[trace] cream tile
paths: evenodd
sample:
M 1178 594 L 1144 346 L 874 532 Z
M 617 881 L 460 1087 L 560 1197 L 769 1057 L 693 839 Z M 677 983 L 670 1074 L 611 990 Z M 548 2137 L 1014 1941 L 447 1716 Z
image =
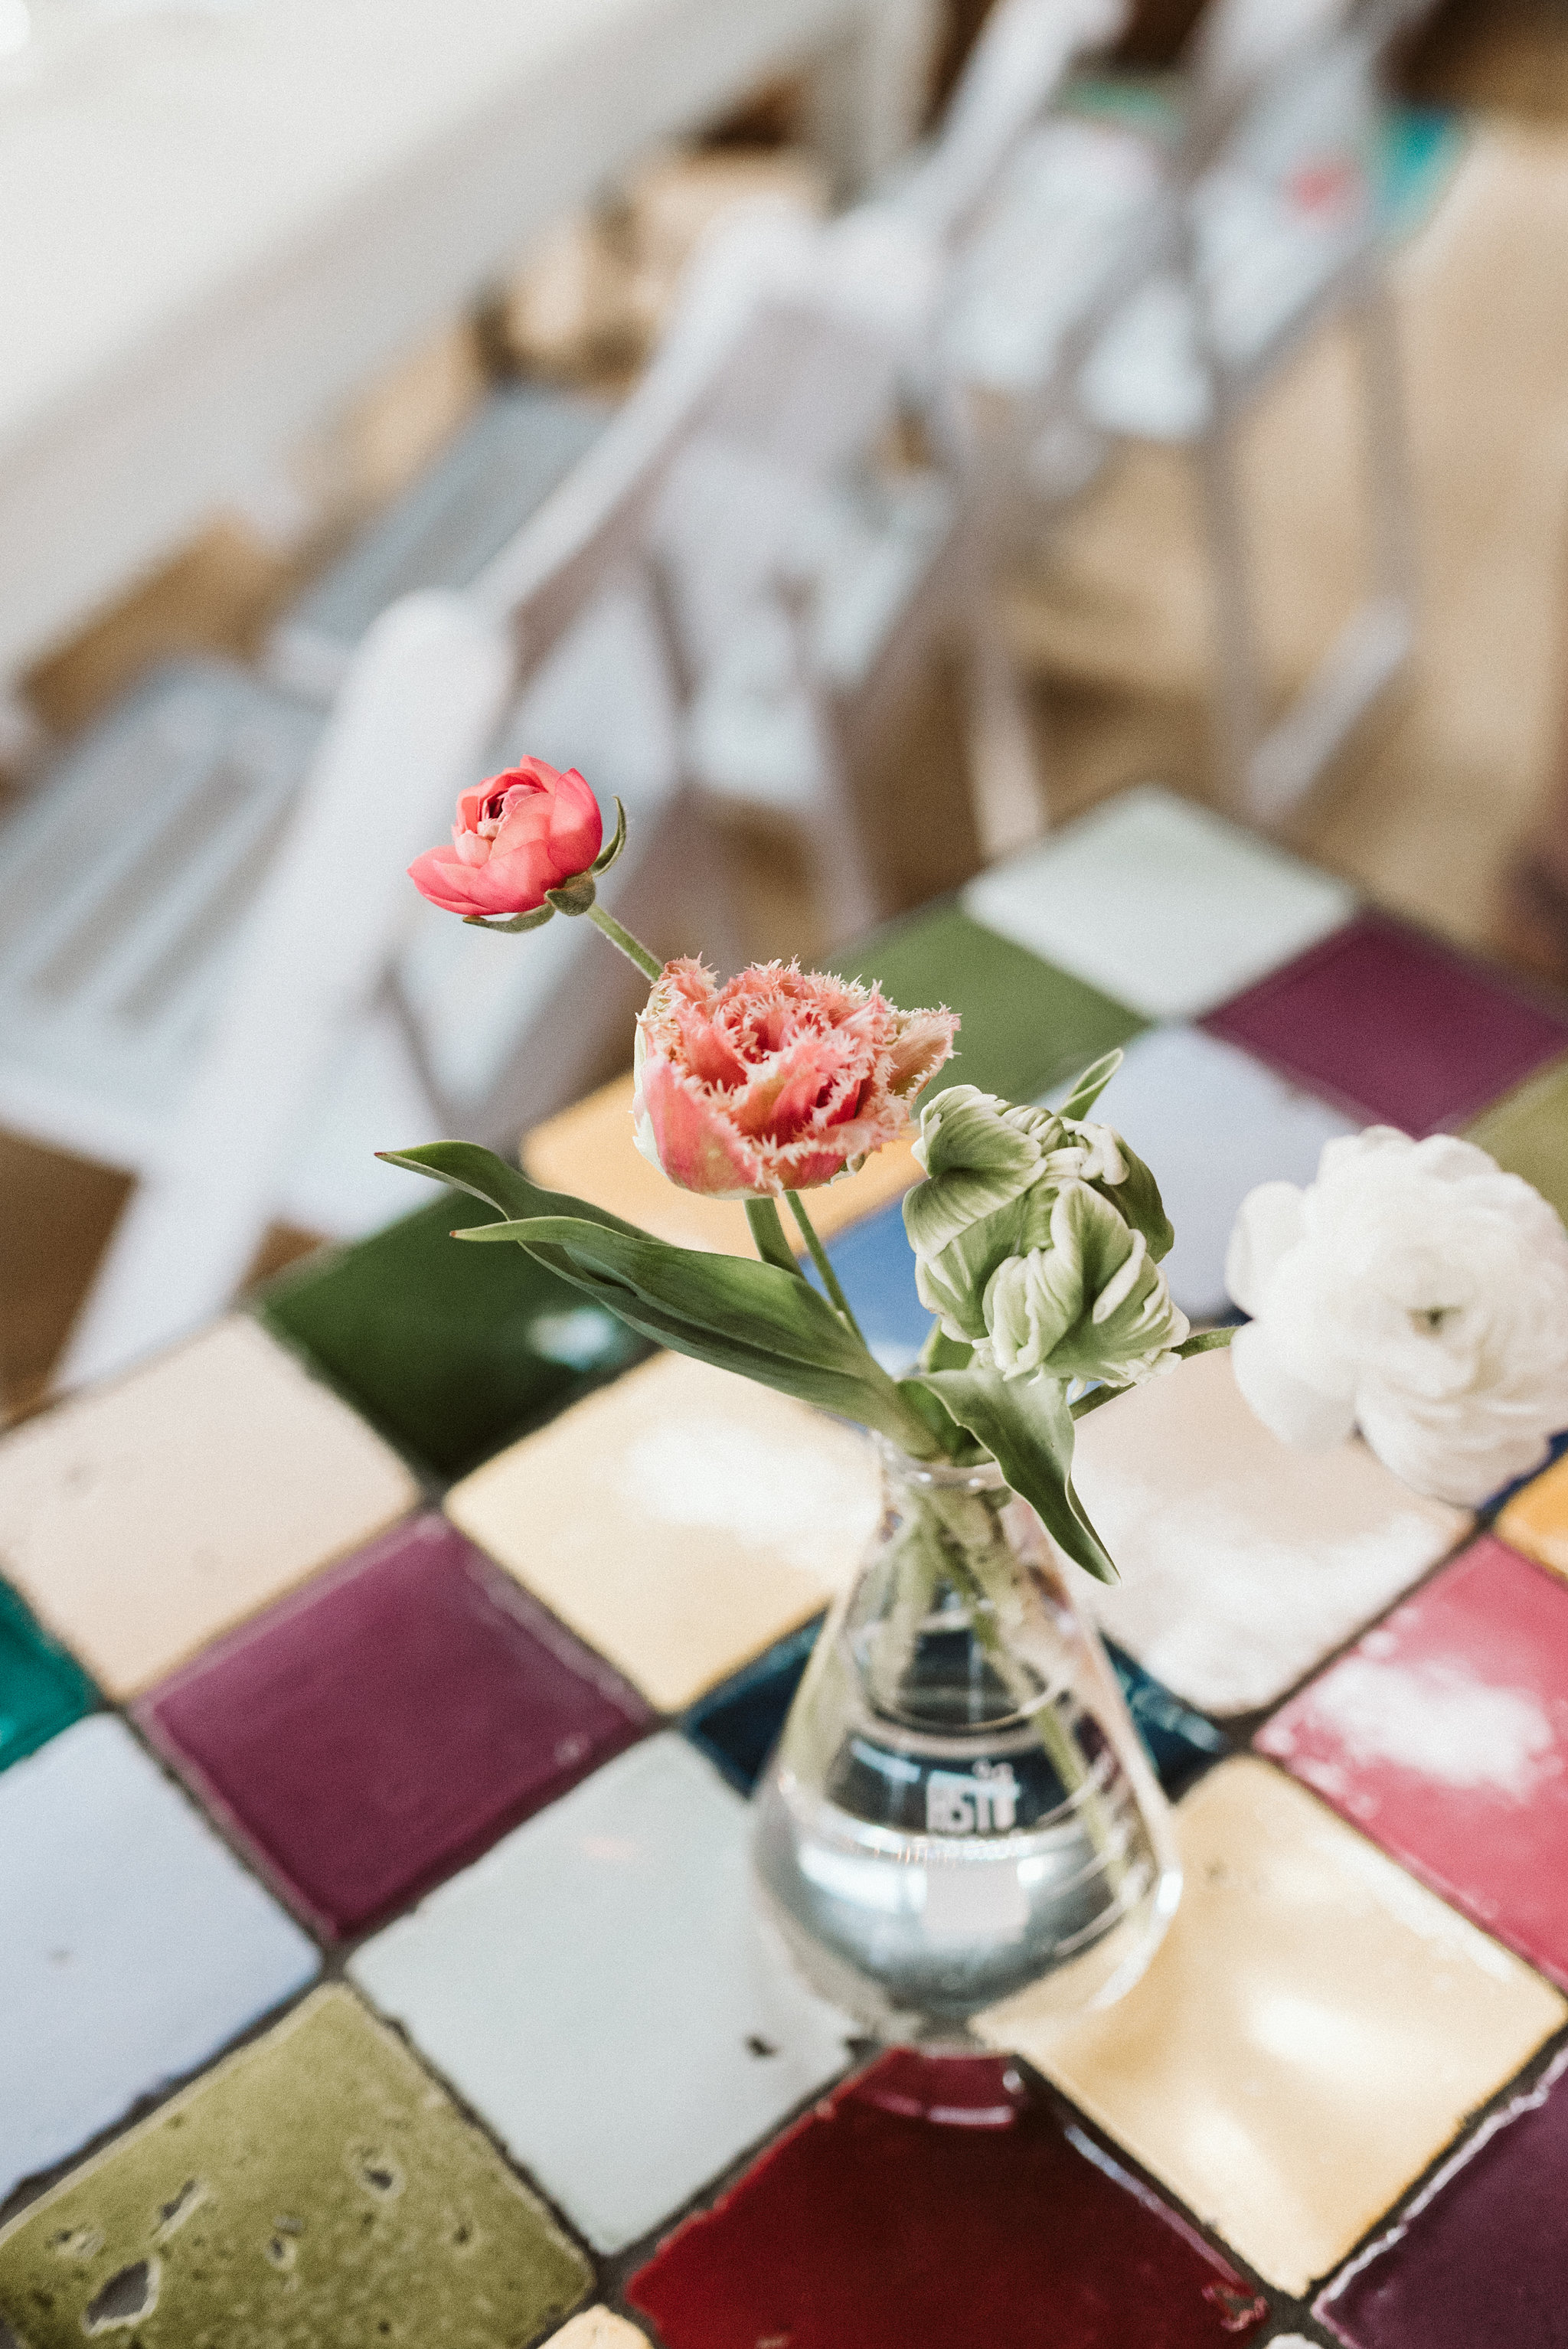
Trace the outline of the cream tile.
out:
M 1497 1520 L 1496 1531 L 1511 1546 L 1561 1575 L 1568 1578 L 1568 1458 L 1563 1458 L 1519 1491 L 1507 1505 Z
M 397 2022 L 594 2245 L 614 2251 L 646 2232 L 845 2065 L 847 2020 L 810 1994 L 758 1931 L 749 1883 L 748 1807 L 677 1733 L 665 1733 L 619 1757 L 360 1950 L 348 1969 L 356 1984 Z
M 47 1624 L 67 1640 L 112 1695 L 129 1696 L 332 1557 L 368 1538 L 417 1503 L 418 1487 L 404 1464 L 356 1415 L 252 1321 L 237 1316 L 114 1385 L 71 1401 L 0 1442 L 0 1567 Z
M 448 1494 L 446 1507 L 457 1523 L 665 1711 L 676 1711 L 820 1609 L 854 1571 L 877 1520 L 875 1464 L 866 1441 L 832 1420 L 742 1379 L 673 1355 L 661 1355 L 493 1459 Z
M 647 2349 L 647 2337 L 636 2327 L 607 2309 L 596 2306 L 574 2317 L 562 2331 L 551 2336 L 551 2349 Z
M 755 1254 L 742 1202 L 707 1200 L 672 1184 L 635 1150 L 631 1112 L 633 1081 L 629 1076 L 613 1081 L 580 1103 L 534 1129 L 523 1141 L 522 1162 L 528 1173 L 541 1185 L 582 1197 L 677 1246 L 744 1255 Z M 830 1236 L 899 1197 L 921 1176 L 909 1143 L 891 1144 L 870 1159 L 858 1174 L 811 1192 L 807 1205 L 820 1235 Z M 781 1211 L 791 1239 L 796 1228 L 786 1206 Z
M 1212 1713 L 1244 1712 L 1271 1702 L 1380 1610 L 1458 1540 L 1470 1521 L 1465 1513 L 1411 1493 L 1357 1441 L 1315 1454 L 1286 1447 L 1264 1428 L 1239 1394 L 1226 1353 L 1209 1353 L 1109 1404 L 1085 1420 L 1078 1432 L 1074 1482 L 1123 1579 L 1112 1588 L 1090 1584 L 1088 1595 L 1102 1627 L 1165 1685 Z
M 1121 793 L 1038 848 L 983 875 L 965 889 L 962 903 L 972 918 L 1083 978 L 1150 1018 L 1196 1018 L 1346 922 L 1356 906 L 1355 891 L 1199 806 L 1150 785 Z
M 980 2018 L 982 2036 L 1025 2054 L 1274 2285 L 1296 2294 L 1330 2270 L 1451 2138 L 1468 2113 L 1506 2082 L 1568 2014 L 1568 2004 L 1527 1967 L 1462 1920 L 1295 1785 L 1257 1759 L 1237 1758 L 1211 1772 L 1177 1811 L 1187 1884 L 1178 1917 L 1147 1975 L 1115 2009 L 1057 2030 L 1030 2020 L 1027 1994 Z

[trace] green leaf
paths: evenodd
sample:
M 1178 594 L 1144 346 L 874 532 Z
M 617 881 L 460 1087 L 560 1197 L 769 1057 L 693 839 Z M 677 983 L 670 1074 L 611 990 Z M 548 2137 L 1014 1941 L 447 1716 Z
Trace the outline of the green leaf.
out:
M 1116 1048 L 1100 1057 L 1081 1072 L 1057 1112 L 1064 1119 L 1083 1120 L 1121 1064 L 1125 1056 L 1121 1049 Z
M 554 908 L 547 904 L 535 910 L 505 918 L 493 918 L 474 915 L 463 916 L 466 926 L 476 926 L 500 934 L 514 934 L 537 928 L 552 918 Z
M 480 1243 L 514 1242 L 637 1330 L 670 1348 L 875 1428 L 917 1456 L 931 1457 L 937 1448 L 931 1428 L 831 1307 L 797 1271 L 727 1255 L 680 1249 L 645 1235 L 572 1216 L 536 1216 L 458 1233 L 458 1237 Z
M 627 834 L 627 817 L 622 802 L 618 796 L 613 800 L 616 813 L 616 824 L 611 840 L 602 849 L 588 869 L 593 874 L 601 874 L 615 862 L 624 849 Z
M 966 1370 L 916 1372 L 913 1379 L 934 1393 L 953 1417 L 970 1431 L 996 1459 L 1010 1486 L 1034 1507 L 1057 1546 L 1088 1572 L 1105 1583 L 1118 1580 L 1116 1569 L 1080 1504 L 1070 1482 L 1074 1429 L 1062 1385 L 1054 1380 L 1005 1381 L 996 1371 L 972 1366 Z
M 441 1141 L 406 1151 L 376 1153 L 379 1159 L 448 1184 L 495 1207 L 504 1219 L 568 1216 L 645 1240 L 653 1236 L 584 1200 L 538 1186 L 518 1167 L 480 1145 L 457 1141 Z

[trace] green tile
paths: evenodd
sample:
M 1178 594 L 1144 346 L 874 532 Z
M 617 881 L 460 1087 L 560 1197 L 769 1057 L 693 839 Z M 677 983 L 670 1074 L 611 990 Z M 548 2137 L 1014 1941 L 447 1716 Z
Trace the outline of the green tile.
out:
M 0 2313 L 30 2349 L 75 2349 L 99 2333 L 135 2349 L 523 2349 L 584 2298 L 593 2280 L 587 2261 L 392 2033 L 373 2020 L 349 1990 L 323 1989 L 262 2039 L 232 2056 L 27 2209 L 0 2237 Z
M 261 1310 L 274 1331 L 296 1344 L 389 1436 L 440 1476 L 460 1475 L 521 1432 L 645 1350 L 621 1324 L 517 1249 L 474 1248 L 450 1239 L 453 1227 L 487 1219 L 487 1208 L 449 1192 L 418 1211 L 365 1241 L 306 1262 L 265 1291 Z
M 26 1755 L 95 1707 L 98 1697 L 93 1683 L 76 1661 L 41 1629 L 21 1599 L 0 1581 L 0 1770 Z
M 955 907 L 944 907 L 888 926 L 833 966 L 846 975 L 878 981 L 888 998 L 907 1008 L 944 1003 L 964 1020 L 954 1055 L 931 1090 L 963 1081 L 1011 1099 L 1029 1100 L 1138 1031 L 1148 1023 L 1126 1007 L 970 919 Z
M 1503 1168 L 1521 1175 L 1541 1192 L 1568 1223 L 1568 1059 L 1557 1061 L 1522 1085 L 1465 1129 L 1466 1137 L 1491 1154 Z

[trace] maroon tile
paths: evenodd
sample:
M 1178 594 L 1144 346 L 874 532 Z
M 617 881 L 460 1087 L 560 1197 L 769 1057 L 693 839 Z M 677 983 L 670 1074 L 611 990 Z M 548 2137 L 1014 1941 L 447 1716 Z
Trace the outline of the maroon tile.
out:
M 1568 2349 L 1568 2088 L 1562 2054 L 1538 2085 L 1485 2125 L 1460 2154 L 1441 2170 L 1403 2219 L 1320 2296 L 1313 2312 L 1346 2349 Z
M 355 1934 L 411 1900 L 635 1739 L 654 1718 L 638 1695 L 442 1518 L 432 1515 L 406 1524 L 211 1649 L 140 1702 L 136 1718 L 307 1920 L 327 1939 Z
M 1568 1986 L 1568 1588 L 1492 1537 L 1485 1537 L 1396 1610 L 1264 1726 L 1254 1740 L 1414 1873 L 1559 1983 Z
M 736 2349 L 767 2342 L 799 2349 L 1191 2349 L 1249 2337 L 1267 2317 L 1266 2302 L 1183 2220 L 1021 2080 L 1005 2058 L 932 2057 L 896 2048 L 798 2123 L 712 2209 L 686 2220 L 629 2283 L 628 2299 L 656 2323 L 668 2349 Z
M 1201 1024 L 1264 1060 L 1362 1122 L 1388 1123 L 1417 1136 L 1466 1121 L 1494 1102 L 1539 1065 L 1568 1050 L 1568 1011 L 1512 985 L 1432 939 L 1377 914 L 1367 913 L 1207 1017 Z

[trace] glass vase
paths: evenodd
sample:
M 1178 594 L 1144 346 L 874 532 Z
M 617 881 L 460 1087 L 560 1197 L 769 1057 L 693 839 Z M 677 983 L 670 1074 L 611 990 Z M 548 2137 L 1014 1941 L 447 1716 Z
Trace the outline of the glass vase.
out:
M 882 1444 L 885 1509 L 866 1563 L 827 1621 L 755 1803 L 753 1861 L 763 1906 L 810 1984 L 883 2037 L 932 2040 L 953 2035 L 978 2011 L 1029 1989 L 1031 2013 L 1071 2014 L 1115 2002 L 1141 1974 L 1173 1914 L 1181 1883 L 1167 1809 L 1095 1630 L 1075 1604 L 1061 1565 L 1033 1511 L 1009 1492 L 995 1462 L 965 1468 L 915 1463 Z

